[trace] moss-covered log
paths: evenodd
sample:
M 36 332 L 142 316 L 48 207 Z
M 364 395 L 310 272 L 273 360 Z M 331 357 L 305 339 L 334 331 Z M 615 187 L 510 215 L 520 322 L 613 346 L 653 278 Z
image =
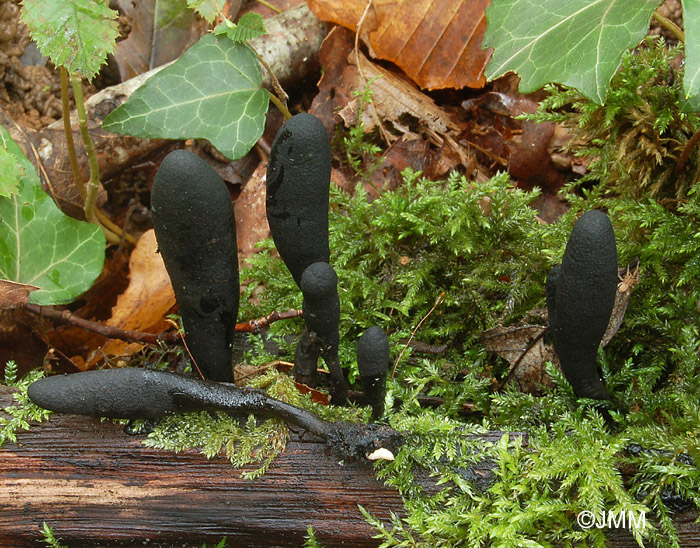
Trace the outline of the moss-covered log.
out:
M 227 536 L 227 546 L 269 547 L 300 547 L 310 524 L 325 547 L 372 547 L 380 544 L 356 507 L 358 503 L 386 523 L 391 512 L 402 515 L 402 497 L 376 480 L 368 462 L 340 462 L 319 440 L 297 435 L 262 478 L 252 481 L 241 479 L 241 470 L 234 470 L 225 458 L 209 460 L 194 451 L 172 454 L 142 446 L 139 438 L 125 435 L 121 426 L 85 417 L 53 414 L 51 420 L 18 435 L 18 443 L 6 443 L 0 450 L 0 545 L 16 548 L 46 546 L 41 540 L 40 528 L 44 520 L 69 548 L 101 546 L 105 548 L 142 545 L 190 547 L 213 546 Z M 677 515 L 675 521 L 683 548 L 700 548 L 700 525 L 693 522 L 697 515 L 689 512 Z M 610 534 L 610 548 L 622 548 L 636 545 L 622 530 Z M 0 386 L 0 409 L 11 404 L 11 390 Z M 418 480 L 427 487 L 431 485 L 428 477 Z M 474 471 L 482 476 L 489 473 L 488 468 Z M 490 439 L 495 442 L 501 435 L 496 432 Z

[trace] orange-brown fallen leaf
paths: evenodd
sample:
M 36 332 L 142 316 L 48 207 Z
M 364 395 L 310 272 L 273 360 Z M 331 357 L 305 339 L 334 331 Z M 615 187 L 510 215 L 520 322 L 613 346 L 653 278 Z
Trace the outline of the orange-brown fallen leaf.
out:
M 481 46 L 486 29 L 485 9 L 491 0 L 372 0 L 360 28 L 361 37 L 376 57 L 393 62 L 404 70 L 407 75 L 423 88 L 433 89 L 473 87 L 480 88 L 485 84 L 484 69 L 491 55 L 491 50 L 482 50 Z M 336 23 L 356 31 L 369 0 L 306 0 L 310 8 L 319 19 Z
M 265 209 L 266 163 L 260 163 L 243 187 L 240 194 L 234 204 L 239 259 L 241 263 L 255 253 L 255 245 L 263 239 L 271 237 Z
M 157 252 L 157 246 L 154 231 L 150 230 L 142 235 L 131 255 L 129 263 L 130 280 L 129 285 L 112 309 L 112 316 L 105 324 L 115 327 L 150 333 L 157 333 L 167 328 L 164 317 L 175 304 L 175 299 L 170 280 L 161 257 Z M 115 356 L 129 355 L 143 347 L 141 343 L 129 343 L 116 339 L 108 340 L 94 359 L 99 359 L 102 355 Z

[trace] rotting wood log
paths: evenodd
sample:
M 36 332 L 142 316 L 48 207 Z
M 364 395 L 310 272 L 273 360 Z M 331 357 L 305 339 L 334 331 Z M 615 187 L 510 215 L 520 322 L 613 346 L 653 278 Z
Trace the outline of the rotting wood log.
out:
M 287 86 L 304 79 L 319 68 L 318 56 L 321 44 L 327 32 L 327 24 L 314 16 L 305 4 L 267 19 L 265 23 L 268 33 L 250 41 L 252 45 L 272 68 L 281 84 Z M 86 100 L 89 131 L 97 153 L 101 176 L 103 181 L 162 147 L 168 141 L 152 139 L 143 139 L 107 132 L 101 128 L 102 119 L 128 99 L 130 95 L 150 77 L 167 65 L 164 65 L 117 85 L 104 89 Z M 38 169 L 45 189 L 54 199 L 62 210 L 72 217 L 83 218 L 82 206 L 83 201 L 72 179 L 62 120 L 40 131 L 20 127 L 4 111 L 0 111 L 0 121 L 27 156 Z M 77 116 L 74 111 L 71 116 L 75 143 L 81 172 L 86 181 L 89 177 L 89 168 L 77 125 Z M 263 86 L 271 88 L 271 79 L 263 69 Z
M 85 546 L 134 546 L 147 542 L 153 546 L 213 546 L 225 536 L 229 546 L 269 547 L 301 547 L 308 525 L 312 525 L 325 546 L 376 546 L 372 528 L 365 522 L 357 507 L 358 502 L 379 518 L 386 519 L 391 511 L 402 511 L 400 495 L 375 479 L 369 462 L 340 462 L 321 441 L 296 436 L 263 477 L 254 481 L 241 479 L 241 471 L 233 469 L 226 458 L 207 459 L 195 451 L 173 454 L 143 447 L 138 436 L 127 436 L 120 425 L 77 416 L 53 415 L 50 421 L 18 435 L 17 444 L 7 443 L 0 451 L 0 546 L 18 548 L 41 545 L 39 530 L 45 520 L 64 544 L 74 548 Z M 0 408 L 10 404 L 10 392 L 0 388 Z
M 233 468 L 225 457 L 209 460 L 194 450 L 176 454 L 143 447 L 138 436 L 127 436 L 120 425 L 79 416 L 53 415 L 50 421 L 18 434 L 18 443 L 7 443 L 0 451 L 0 547 L 24 548 L 42 546 L 40 530 L 43 521 L 51 526 L 64 545 L 74 548 L 99 546 L 103 548 L 138 545 L 191 547 L 212 546 L 226 536 L 229 546 L 292 548 L 302 546 L 308 524 L 313 526 L 319 540 L 328 548 L 344 546 L 376 547 L 379 543 L 357 508 L 358 503 L 387 523 L 391 512 L 403 515 L 403 503 L 397 492 L 376 480 L 369 462 L 342 462 L 319 440 L 295 431 L 285 452 L 276 459 L 265 476 L 253 481 L 241 479 L 241 471 Z M 683 548 L 700 548 L 700 526 L 694 522 L 698 514 L 690 511 L 677 514 L 675 521 Z M 610 531 L 609 548 L 630 548 L 637 545 L 624 529 Z M 0 386 L 0 409 L 11 404 L 11 390 Z M 486 463 L 474 472 L 482 477 L 490 473 Z M 432 485 L 427 476 L 417 480 L 429 490 Z M 501 433 L 492 433 L 484 441 L 497 441 Z

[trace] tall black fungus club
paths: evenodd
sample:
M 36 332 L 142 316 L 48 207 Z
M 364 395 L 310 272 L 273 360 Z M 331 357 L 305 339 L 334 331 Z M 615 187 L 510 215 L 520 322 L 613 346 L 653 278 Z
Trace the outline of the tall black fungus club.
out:
M 357 349 L 357 361 L 362 385 L 367 401 L 372 407 L 372 419 L 377 420 L 384 415 L 384 403 L 386 392 L 386 382 L 387 374 L 390 363 L 390 350 L 388 337 L 381 328 L 374 326 L 367 329 L 358 340 Z
M 213 169 L 199 157 L 186 150 L 175 150 L 162 161 L 154 180 L 151 197 L 152 218 L 159 249 L 171 280 L 183 323 L 187 347 L 205 378 L 225 382 L 233 382 L 232 362 L 232 339 L 239 307 L 239 279 L 234 211 L 229 193 L 225 184 Z
M 301 276 L 306 268 L 316 262 L 329 263 L 328 219 L 331 166 L 331 156 L 330 145 L 325 128 L 315 116 L 305 113 L 300 113 L 287 120 L 279 130 L 272 144 L 266 179 L 266 212 L 275 246 L 298 286 L 301 287 Z
M 330 144 L 323 124 L 311 114 L 303 113 L 294 116 L 283 124 L 272 144 L 267 174 L 266 212 L 275 246 L 304 296 L 304 313 L 306 328 L 298 343 L 295 358 L 294 376 L 299 381 L 315 387 L 318 357 L 323 356 L 331 374 L 331 394 L 334 403 L 343 403 L 346 398 L 346 385 L 338 357 L 338 336 L 339 306 L 336 275 L 329 263 L 328 218 L 331 160 Z
M 559 359 L 562 370 L 572 386 L 577 396 L 601 400 L 609 397 L 598 372 L 597 361 L 598 348 L 608 325 L 614 305 L 618 279 L 617 254 L 613 228 L 608 215 L 601 211 L 593 210 L 584 213 L 575 225 L 569 238 L 561 265 L 554 267 L 546 279 L 546 292 L 550 329 L 555 351 Z

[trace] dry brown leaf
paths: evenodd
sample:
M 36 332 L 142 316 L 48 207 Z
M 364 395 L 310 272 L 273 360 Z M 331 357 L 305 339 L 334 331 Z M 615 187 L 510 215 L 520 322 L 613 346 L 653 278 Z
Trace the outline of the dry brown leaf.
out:
M 507 360 L 511 366 L 504 383 L 514 382 L 522 392 L 540 394 L 542 386 L 551 386 L 551 381 L 545 369 L 546 361 L 556 362 L 556 356 L 551 345 L 545 344 L 543 336 L 547 328 L 540 326 L 532 325 L 506 327 L 499 326 L 484 332 L 480 338 L 480 341 L 488 352 L 492 352 Z
M 0 280 L 0 309 L 7 309 L 20 308 L 29 302 L 31 292 L 41 288 L 29 284 L 25 284 L 8 280 Z
M 398 129 L 401 129 L 399 119 L 407 114 L 425 123 L 429 130 L 436 134 L 443 135 L 457 129 L 446 113 L 436 105 L 432 99 L 418 90 L 409 82 L 383 69 L 371 62 L 363 55 L 359 55 L 360 68 L 365 79 L 371 81 L 372 101 L 371 108 L 375 109 L 380 118 L 392 121 Z M 358 121 L 359 100 L 355 99 L 339 112 L 347 126 L 355 125 Z M 376 124 L 369 108 L 364 108 L 362 115 L 362 121 L 366 131 L 371 131 Z M 366 84 L 358 74 L 353 86 L 354 89 L 363 89 Z M 354 64 L 355 56 L 351 53 L 349 60 Z
M 161 257 L 157 252 L 157 246 L 154 231 L 150 230 L 142 235 L 133 251 L 129 262 L 130 282 L 124 293 L 120 295 L 112 311 L 112 317 L 105 323 L 113 327 L 150 333 L 158 333 L 167 327 L 164 317 L 175 304 L 175 299 L 170 280 Z M 115 339 L 107 342 L 102 348 L 100 354 L 112 356 L 120 356 L 129 355 L 143 347 L 141 343 L 129 343 Z
M 615 300 L 608 326 L 601 342 L 601 347 L 605 347 L 617 332 L 621 325 L 625 315 L 633 289 L 639 281 L 639 269 L 640 263 L 638 259 L 627 266 L 618 269 L 618 277 L 620 281 L 618 284 Z
M 319 61 L 324 70 L 318 83 L 318 92 L 312 102 L 309 112 L 321 120 L 328 133 L 332 135 L 338 122 L 337 113 L 353 100 L 353 83 L 356 78 L 357 68 L 348 64 L 348 56 L 353 51 L 354 43 L 354 35 L 350 30 L 340 26 L 333 26 L 322 43 L 319 55 Z
M 271 237 L 266 215 L 265 202 L 266 193 L 265 189 L 267 168 L 264 163 L 260 163 L 243 187 L 240 194 L 236 200 L 234 206 L 239 257 L 241 263 L 255 252 L 255 246 L 260 240 Z
M 206 29 L 206 22 L 198 18 L 192 10 L 188 9 L 184 2 L 175 3 L 171 0 L 119 0 L 118 5 L 121 11 L 132 19 L 132 28 L 127 39 L 116 43 L 115 56 L 122 80 L 125 81 L 177 58 L 200 38 Z
M 405 71 L 408 76 L 423 88 L 432 89 L 473 87 L 480 88 L 485 84 L 484 69 L 491 55 L 491 50 L 482 50 L 481 47 L 486 28 L 485 9 L 490 0 L 372 0 L 362 23 L 361 32 L 363 40 L 378 58 L 394 62 Z M 356 31 L 369 0 L 307 0 L 309 7 L 318 18 L 336 23 Z

